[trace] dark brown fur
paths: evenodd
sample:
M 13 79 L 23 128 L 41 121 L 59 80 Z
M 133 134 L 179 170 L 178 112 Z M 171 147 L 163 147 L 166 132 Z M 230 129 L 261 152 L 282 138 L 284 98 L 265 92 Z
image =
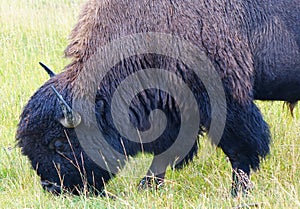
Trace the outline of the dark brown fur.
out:
M 181 38 L 187 40 L 207 53 L 212 60 L 216 68 L 220 75 L 224 80 L 233 97 L 242 103 L 251 101 L 251 91 L 253 87 L 253 62 L 247 34 L 247 21 L 244 17 L 247 15 L 242 1 L 224 1 L 218 2 L 206 0 L 204 1 L 191 0 L 187 1 L 183 4 L 179 1 L 144 0 L 134 1 L 120 1 L 116 0 L 108 1 L 93 0 L 87 2 L 84 6 L 78 21 L 70 36 L 70 43 L 65 51 L 66 57 L 72 58 L 73 62 L 68 69 L 79 71 L 84 63 L 96 52 L 97 48 L 119 38 L 136 33 L 157 32 L 172 34 Z M 85 93 L 83 88 L 79 88 L 77 92 L 79 95 Z M 87 86 L 82 83 L 82 87 Z

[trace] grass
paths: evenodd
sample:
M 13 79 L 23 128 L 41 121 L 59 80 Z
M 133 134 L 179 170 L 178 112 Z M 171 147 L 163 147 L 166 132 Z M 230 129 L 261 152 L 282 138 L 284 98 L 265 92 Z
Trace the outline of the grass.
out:
M 137 191 L 137 185 L 139 180 L 146 172 L 151 160 L 150 156 L 142 155 L 132 160 L 118 176 L 106 185 L 106 189 L 109 194 L 116 196 L 115 200 L 103 197 L 68 196 L 54 196 L 43 191 L 39 183 L 39 179 L 32 169 L 26 157 L 22 156 L 19 149 L 15 147 L 15 134 L 19 116 L 23 107 L 34 92 L 49 78 L 37 63 L 42 61 L 51 67 L 54 71 L 58 72 L 70 61 L 63 58 L 63 51 L 68 42 L 67 37 L 77 18 L 82 0 L 14 0 L 0 3 L 0 83 L 0 189 L 0 208 L 240 208 L 300 208 L 300 143 L 299 139 L 300 129 L 299 109 L 295 109 L 295 118 L 291 117 L 287 110 L 282 108 L 282 102 L 257 102 L 271 128 L 273 141 L 271 146 L 271 153 L 262 164 L 261 170 L 251 176 L 255 187 L 250 196 L 233 199 L 229 196 L 230 178 L 230 166 L 222 152 L 211 147 L 201 138 L 202 145 L 198 157 L 181 171 L 168 170 L 166 187 L 157 191 Z

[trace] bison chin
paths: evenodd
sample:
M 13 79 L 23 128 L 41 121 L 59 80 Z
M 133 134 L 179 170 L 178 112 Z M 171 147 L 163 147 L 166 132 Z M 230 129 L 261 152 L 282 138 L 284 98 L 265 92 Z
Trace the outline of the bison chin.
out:
M 35 149 L 29 142 L 34 140 L 20 140 L 19 144 L 22 148 L 22 152 L 29 157 L 33 168 L 36 170 L 41 179 L 41 186 L 47 191 L 54 194 L 71 193 L 77 195 L 90 193 L 98 195 L 102 193 L 104 182 L 108 181 L 113 176 L 95 164 L 83 151 L 78 142 L 75 142 L 76 136 L 74 139 L 74 130 L 65 130 L 66 137 L 57 138 L 51 141 L 46 145 L 39 143 L 35 139 Z M 70 140 L 69 136 L 74 140 Z M 34 151 L 33 153 L 32 147 Z

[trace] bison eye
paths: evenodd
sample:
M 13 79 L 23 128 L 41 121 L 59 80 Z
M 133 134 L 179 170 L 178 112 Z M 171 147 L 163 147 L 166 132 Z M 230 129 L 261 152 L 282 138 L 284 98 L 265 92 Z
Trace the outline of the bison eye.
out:
M 60 139 L 56 139 L 52 140 L 50 144 L 49 143 L 49 148 L 58 152 L 63 152 L 67 150 L 68 146 L 68 142 L 67 140 L 63 138 L 58 138 Z

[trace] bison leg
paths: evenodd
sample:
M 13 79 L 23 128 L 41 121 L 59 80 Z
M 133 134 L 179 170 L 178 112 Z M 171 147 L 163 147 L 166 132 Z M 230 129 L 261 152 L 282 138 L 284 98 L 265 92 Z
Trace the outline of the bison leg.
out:
M 147 172 L 146 176 L 140 181 L 139 185 L 139 189 L 151 188 L 155 185 L 156 189 L 162 186 L 163 186 L 164 182 L 165 173 L 168 166 L 171 165 L 172 170 L 173 169 L 180 169 L 186 164 L 193 160 L 193 159 L 197 152 L 198 148 L 198 144 L 196 138 L 195 141 L 193 145 L 189 151 L 183 158 L 182 160 L 177 162 L 178 156 L 174 155 L 175 156 L 165 156 L 163 157 L 158 155 L 154 155 L 154 157 L 150 167 Z M 180 152 L 176 152 L 174 153 L 180 154 Z
M 237 195 L 241 192 L 240 191 L 244 194 L 247 195 L 249 191 L 253 188 L 253 186 L 250 180 L 250 169 L 249 165 L 246 165 L 249 163 L 244 162 L 240 163 L 238 159 L 238 161 L 233 161 L 231 157 L 232 169 L 233 169 L 232 174 L 232 178 L 231 195 L 234 197 L 239 196 Z
M 165 173 L 168 165 L 169 165 L 169 161 L 161 158 L 159 158 L 156 156 L 154 156 L 153 160 L 150 167 L 147 172 L 146 176 L 140 181 L 139 185 L 139 189 L 141 189 L 152 188 L 154 185 L 156 189 L 162 186 L 163 186 L 164 182 Z
M 269 151 L 270 135 L 268 126 L 264 120 L 259 110 L 254 103 L 246 106 L 242 106 L 234 103 L 228 105 L 228 111 L 225 129 L 219 145 L 227 156 L 228 156 L 232 166 L 233 171 L 232 176 L 233 180 L 231 192 L 234 197 L 238 195 L 240 191 L 247 194 L 248 190 L 252 188 L 252 185 L 250 181 L 250 169 L 257 170 L 259 167 L 260 159 L 265 157 Z
M 172 167 L 170 168 L 175 169 L 173 168 L 177 169 L 181 169 L 190 162 L 191 162 L 196 155 L 198 151 L 198 142 L 196 138 L 195 141 L 195 142 L 193 146 L 188 153 L 184 158 L 182 161 L 178 162 L 177 161 L 175 165 L 171 165 Z M 202 132 L 199 132 L 199 134 L 202 134 Z

